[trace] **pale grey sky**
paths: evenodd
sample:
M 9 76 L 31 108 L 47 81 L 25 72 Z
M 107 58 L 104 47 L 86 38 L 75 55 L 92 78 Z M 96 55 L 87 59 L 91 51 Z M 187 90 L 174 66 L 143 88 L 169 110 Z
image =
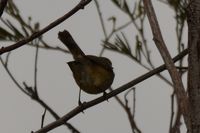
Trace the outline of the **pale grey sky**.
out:
M 61 117 L 77 106 L 78 94 L 79 89 L 74 80 L 71 71 L 65 63 L 72 60 L 72 56 L 68 54 L 66 55 L 62 53 L 53 51 L 40 50 L 38 72 L 38 89 L 41 99 L 47 102 Z M 1 107 L 0 112 L 0 132 L 9 133 L 13 132 L 18 133 L 29 133 L 40 128 L 41 119 L 44 109 L 37 103 L 33 101 L 28 97 L 21 93 L 17 87 L 13 83 L 1 65 L 0 66 L 0 80 L 1 84 L 0 103 Z M 143 133 L 168 133 L 170 114 L 170 96 L 172 89 L 165 83 L 155 76 L 136 86 L 136 122 Z M 101 48 L 101 41 L 104 37 L 94 3 L 92 1 L 85 9 L 78 12 L 73 16 L 49 32 L 43 35 L 46 41 L 53 46 L 57 45 L 62 46 L 61 42 L 57 38 L 57 33 L 65 29 L 69 31 L 85 53 L 90 54 L 98 55 Z M 109 102 L 104 102 L 94 107 L 87 109 L 84 114 L 81 113 L 68 121 L 83 133 L 131 133 L 131 128 L 126 114 L 113 97 Z M 39 21 L 42 28 L 70 10 L 80 1 L 76 0 L 61 0 L 57 1 L 53 0 L 15 0 L 24 17 L 32 16 L 33 21 Z M 25 80 L 28 84 L 33 85 L 33 62 L 35 51 L 36 50 L 27 46 L 23 46 L 13 52 L 9 66 L 15 76 L 21 84 Z M 110 51 L 106 51 L 104 55 L 112 60 L 115 73 L 115 79 L 112 87 L 116 88 L 143 74 L 147 71 L 125 56 L 120 55 Z M 175 24 L 173 19 L 174 15 L 172 11 L 165 5 L 155 1 L 153 3 L 159 20 L 164 38 L 171 54 L 176 56 L 176 44 L 174 28 Z M 119 17 L 117 24 L 119 25 L 128 20 L 128 17 L 112 5 L 110 1 L 103 0 L 99 0 L 104 19 L 109 32 L 111 25 L 107 20 L 113 14 Z M 157 67 L 162 61 L 153 43 L 150 28 L 148 23 L 146 23 L 146 34 L 148 38 L 148 44 L 150 48 L 151 46 L 153 61 Z M 132 25 L 128 27 L 125 33 L 129 38 L 129 42 L 134 42 L 134 32 L 137 32 Z M 51 131 L 51 133 L 70 133 L 64 125 Z M 82 100 L 91 100 L 101 95 L 91 95 L 83 93 Z M 47 112 L 45 121 L 45 125 L 53 121 L 55 119 Z M 118 95 L 123 98 L 124 93 Z M 168 76 L 167 72 L 163 73 Z

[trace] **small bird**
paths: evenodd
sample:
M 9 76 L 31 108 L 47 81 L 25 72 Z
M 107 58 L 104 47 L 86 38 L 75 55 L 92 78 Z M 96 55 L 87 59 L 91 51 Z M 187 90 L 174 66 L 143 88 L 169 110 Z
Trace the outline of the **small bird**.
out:
M 58 33 L 58 37 L 63 44 L 67 47 L 73 56 L 73 57 L 75 61 L 72 61 L 68 62 L 68 64 L 73 74 L 73 76 L 80 89 L 79 94 L 79 106 L 81 103 L 80 99 L 81 91 L 82 90 L 86 92 L 86 93 L 93 94 L 97 94 L 102 93 L 106 94 L 104 91 L 110 87 L 113 81 L 115 75 L 114 74 L 112 64 L 110 60 L 108 58 L 95 56 L 93 55 L 85 55 L 84 53 L 77 44 L 72 37 L 68 31 L 64 30 L 64 31 Z

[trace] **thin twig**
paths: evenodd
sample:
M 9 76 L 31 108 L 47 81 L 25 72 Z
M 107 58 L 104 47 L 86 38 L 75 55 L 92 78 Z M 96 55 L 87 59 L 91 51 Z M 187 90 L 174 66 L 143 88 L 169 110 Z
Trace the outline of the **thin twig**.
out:
M 25 94 L 29 96 L 31 96 L 28 92 L 24 90 L 24 89 L 18 82 L 15 78 L 11 73 L 10 71 L 6 66 L 6 65 L 1 57 L 0 58 L 1 63 L 8 74 L 17 87 Z
M 133 111 L 132 115 L 133 113 L 133 119 L 135 117 L 136 107 L 136 91 L 137 90 L 133 89 Z
M 34 68 L 34 91 L 36 95 L 37 96 L 38 96 L 37 85 L 37 71 L 38 59 L 38 55 L 39 49 L 37 41 L 36 44 L 36 50 L 35 57 L 35 61 L 34 65 L 35 63 Z
M 55 111 L 50 107 L 42 100 L 38 96 L 35 96 L 35 92 L 34 91 L 32 91 L 32 88 L 30 86 L 29 89 L 28 89 L 28 85 L 26 85 L 26 83 L 24 83 L 24 86 L 26 86 L 27 89 L 25 89 L 18 82 L 12 74 L 4 62 L 3 59 L 0 57 L 0 61 L 3 66 L 10 77 L 15 84 L 24 94 L 30 97 L 30 98 L 33 98 L 33 100 L 34 100 L 39 103 L 42 107 L 46 108 L 50 113 L 57 120 L 61 118 L 58 116 L 58 114 L 55 113 Z M 69 123 L 65 123 L 65 124 L 73 133 L 80 133 L 75 127 Z M 26 90 L 30 90 L 30 92 L 28 92 Z M 32 93 L 29 93 L 32 92 Z M 34 94 L 31 94 L 34 93 Z
M 58 46 L 54 47 L 50 46 L 46 46 L 38 45 L 39 48 L 47 50 L 59 51 L 65 53 L 69 53 L 69 51 Z M 27 45 L 31 47 L 37 47 L 35 45 L 29 44 Z
M 107 34 L 105 25 L 102 15 L 99 5 L 98 1 L 96 0 L 95 1 L 95 3 L 97 10 L 100 20 L 102 29 L 105 37 L 105 40 L 108 41 L 113 34 L 114 33 L 130 24 L 131 23 L 125 23 L 127 24 L 123 25 L 117 29 L 116 30 L 114 25 L 113 27 L 114 27 L 110 35 L 108 36 Z M 134 118 L 131 116 L 133 116 L 130 111 L 130 109 L 126 107 L 118 96 L 116 94 L 115 98 L 121 106 L 125 111 L 128 116 L 129 121 L 133 132 L 134 133 L 134 130 L 136 130 L 140 133 L 141 132 L 137 126 L 135 120 L 134 122 Z M 101 57 L 104 51 L 105 51 L 105 47 L 103 47 L 100 53 L 100 55 Z M 112 91 L 112 88 L 109 89 Z
M 63 16 L 51 23 L 45 27 L 41 30 L 32 34 L 30 37 L 25 38 L 20 41 L 16 43 L 6 47 L 2 47 L 0 50 L 0 55 L 7 52 L 11 51 L 24 45 L 28 43 L 36 38 L 40 37 L 43 34 L 47 32 L 64 21 L 70 17 L 74 14 L 81 9 L 85 9 L 83 8 L 93 0 L 81 0 L 73 9 Z
M 186 127 L 189 129 L 191 128 L 190 113 L 190 106 L 189 101 L 187 95 L 187 93 L 185 92 L 183 84 L 181 80 L 180 75 L 176 69 L 165 43 L 162 36 L 160 29 L 155 13 L 151 0 L 143 0 L 144 6 L 147 13 L 147 14 L 152 31 L 155 43 L 165 63 L 172 80 L 173 84 L 174 84 L 174 88 L 177 96 L 178 102 L 180 105 L 181 111 L 184 117 L 185 123 L 186 123 Z
M 176 116 L 175 121 L 172 128 L 170 133 L 180 133 L 181 119 L 181 114 L 182 116 L 179 105 L 176 107 L 178 107 Z
M 174 102 L 175 92 L 173 92 L 171 96 L 171 114 L 169 128 L 169 132 L 171 133 L 172 128 L 173 126 L 174 112 Z
M 141 131 L 138 127 L 135 121 L 134 122 L 134 117 L 135 113 L 134 111 L 132 115 L 131 112 L 131 110 L 129 106 L 128 105 L 128 101 L 127 96 L 132 90 L 134 95 L 135 91 L 135 87 L 134 87 L 127 92 L 126 93 L 124 96 L 125 102 L 125 107 L 124 108 L 127 114 L 132 128 L 132 132 L 135 133 L 136 130 L 137 133 L 141 133 Z M 133 95 L 133 100 L 134 98 L 133 103 L 135 103 L 135 100 Z M 135 108 L 133 104 L 133 109 L 134 110 L 135 110 L 134 107 Z
M 7 68 L 8 66 L 8 62 L 10 58 L 9 58 L 11 54 L 11 52 L 8 52 L 6 56 L 5 62 L 4 63 Z
M 151 60 L 150 53 L 149 49 L 148 48 L 146 39 L 144 35 L 144 24 L 145 14 L 141 17 L 137 17 L 135 18 L 130 12 L 126 12 L 120 8 L 119 8 L 122 12 L 126 13 L 130 18 L 131 19 L 130 23 L 132 23 L 138 32 L 142 40 L 143 46 L 144 44 L 145 52 L 142 50 L 142 53 L 147 62 L 151 68 L 148 67 L 139 61 L 134 59 L 136 57 L 132 56 L 128 56 L 131 58 L 135 61 L 140 65 L 146 69 L 150 71 L 151 70 L 155 68 Z M 166 78 L 162 75 L 161 74 L 157 74 L 158 77 L 168 84 L 168 85 L 173 86 L 173 84 Z M 112 35 L 118 30 L 113 29 L 111 33 L 109 34 L 108 38 L 112 37 Z M 140 18 L 138 19 L 140 19 L 140 25 L 136 23 L 136 19 Z M 141 4 L 142 0 L 140 0 L 139 2 L 139 6 Z M 126 26 L 130 25 L 129 24 L 128 22 L 127 25 L 123 25 Z M 107 40 L 103 41 L 105 42 L 109 41 Z
M 128 103 L 124 104 L 120 98 L 116 95 L 115 98 L 116 100 L 124 110 L 128 116 L 129 124 L 130 122 L 131 128 L 133 133 L 135 132 L 135 129 L 138 133 L 142 133 L 141 132 L 136 123 L 134 120 L 134 116 L 135 115 L 131 114 L 131 112 L 130 108 L 126 105 Z M 113 89 L 111 88 L 108 90 L 113 91 Z M 134 88 L 133 91 L 135 90 Z
M 174 118 L 174 113 L 175 115 L 174 110 L 175 96 L 175 92 L 173 92 L 173 94 L 171 96 L 171 116 L 170 120 L 169 133 L 180 133 L 180 127 L 181 123 L 180 122 L 181 114 L 180 110 L 179 105 L 177 105 L 177 109 L 175 121 Z
M 100 9 L 99 4 L 97 0 L 94 0 L 97 10 L 98 14 L 99 14 L 99 18 L 101 23 L 101 27 L 102 27 L 105 38 L 109 37 L 107 35 L 107 34 L 105 26 L 103 19 L 103 17 Z
M 113 29 L 111 33 L 109 34 L 107 38 L 111 38 L 113 35 L 115 33 L 125 28 L 131 24 L 132 22 L 133 21 L 128 21 L 130 22 L 127 22 L 118 27 Z
M 45 116 L 46 116 L 46 110 L 45 108 L 43 115 L 42 114 L 41 124 L 41 128 L 43 128 Z
M 53 117 L 57 120 L 61 119 L 60 118 L 60 117 L 50 106 L 45 103 L 42 99 L 38 98 L 39 99 L 33 99 L 36 101 L 43 107 L 48 110 Z M 73 132 L 71 133 L 79 133 L 81 132 L 77 130 L 74 126 L 67 122 L 62 123 L 65 124 L 68 128 L 69 129 Z
M 38 97 L 37 99 L 33 99 L 37 102 L 43 107 L 48 110 L 53 117 L 57 120 L 61 119 L 60 118 L 58 114 L 49 106 L 41 99 Z M 81 132 L 77 130 L 74 126 L 69 123 L 65 122 L 64 124 L 68 127 L 68 130 L 69 128 L 72 132 L 73 133 L 79 133 Z
M 89 108 L 98 104 L 109 99 L 130 88 L 154 75 L 161 72 L 166 69 L 165 63 L 157 68 L 151 71 L 146 73 L 139 77 L 127 83 L 107 94 L 105 98 L 105 96 L 102 96 L 91 101 L 83 103 L 82 105 L 78 106 L 62 117 L 56 121 L 53 122 L 49 124 L 35 132 L 36 133 L 42 133 L 47 132 L 55 128 L 64 124 L 64 123 L 78 114 Z M 188 50 L 186 49 L 174 58 L 174 62 L 178 61 L 180 59 L 185 56 L 188 52 Z
M 1 0 L 0 3 L 0 17 L 1 17 L 7 4 L 8 0 Z
M 96 0 L 94 0 L 96 8 L 97 8 L 97 11 L 100 21 L 103 32 L 106 39 L 108 38 L 105 25 L 102 14 L 100 9 L 99 2 Z M 99 56 L 102 56 L 104 51 L 105 51 L 105 49 L 103 46 L 100 52 Z

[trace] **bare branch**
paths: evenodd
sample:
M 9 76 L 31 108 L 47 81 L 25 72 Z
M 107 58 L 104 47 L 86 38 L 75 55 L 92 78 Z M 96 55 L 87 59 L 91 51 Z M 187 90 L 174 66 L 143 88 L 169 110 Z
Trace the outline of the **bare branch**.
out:
M 38 43 L 34 44 L 36 45 L 36 50 L 35 57 L 34 70 L 34 91 L 37 96 L 38 96 L 37 85 L 37 72 L 38 58 L 39 50 Z
M 188 129 L 190 129 L 191 125 L 190 118 L 190 112 L 189 101 L 180 77 L 180 75 L 176 69 L 169 53 L 166 46 L 161 33 L 157 19 L 155 13 L 151 0 L 143 0 L 144 5 L 146 10 L 149 21 L 152 31 L 155 43 L 165 63 L 171 77 L 173 82 L 175 91 L 177 96 L 178 102 L 180 105 L 181 111 L 184 117 L 185 122 Z
M 157 68 L 129 82 L 107 94 L 105 98 L 105 96 L 102 96 L 91 101 L 83 103 L 82 105 L 78 106 L 72 110 L 67 114 L 62 117 L 56 121 L 51 123 L 39 130 L 34 133 L 42 133 L 47 132 L 59 126 L 60 126 L 78 114 L 89 108 L 98 104 L 109 99 L 130 88 L 143 81 L 156 74 L 161 72 L 166 69 L 166 68 L 165 64 Z M 188 52 L 188 50 L 186 49 L 174 58 L 174 62 L 178 61 L 180 59 L 185 56 Z
M 43 128 L 45 116 L 46 114 L 46 110 L 45 108 L 43 115 L 42 114 L 41 124 L 41 128 Z
M 1 0 L 0 3 L 0 17 L 1 17 L 7 4 L 8 0 Z
M 50 107 L 42 100 L 41 100 L 33 88 L 29 86 L 24 82 L 23 85 L 24 83 L 24 87 L 22 87 L 18 81 L 17 81 L 8 68 L 7 63 L 6 65 L 1 57 L 0 55 L 0 61 L 3 66 L 10 77 L 19 89 L 25 94 L 37 102 L 43 107 L 49 111 L 50 113 L 56 120 L 60 118 L 56 112 Z M 69 129 L 74 133 L 80 133 L 74 126 L 69 123 L 65 123 L 65 124 L 68 128 Z
M 102 29 L 105 37 L 106 39 L 108 37 L 105 26 L 103 19 L 102 12 L 101 14 L 99 3 L 97 0 L 94 0 L 97 10 L 101 24 Z
M 22 39 L 22 40 L 16 43 L 6 47 L 2 47 L 0 50 L 0 55 L 7 52 L 11 51 L 18 48 L 22 46 L 39 37 L 43 34 L 47 32 L 64 21 L 70 17 L 74 14 L 81 9 L 85 9 L 83 8 L 93 0 L 81 0 L 73 9 L 63 16 L 51 23 L 45 27 L 41 30 L 32 34 L 30 37 Z
M 6 65 L 1 57 L 0 55 L 0 61 L 3 66 L 10 77 L 17 87 L 25 94 L 29 96 L 31 96 L 19 83 L 11 73 L 7 66 L 7 63 Z

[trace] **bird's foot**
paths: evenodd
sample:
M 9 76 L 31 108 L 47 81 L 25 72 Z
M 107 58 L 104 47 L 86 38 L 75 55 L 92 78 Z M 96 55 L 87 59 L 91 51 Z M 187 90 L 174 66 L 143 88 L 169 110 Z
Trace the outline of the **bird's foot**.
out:
M 83 104 L 79 99 L 78 104 L 82 109 L 82 113 L 84 113 L 84 104 L 87 102 L 83 102 Z
M 103 97 L 109 102 L 108 100 L 107 93 L 105 90 L 103 93 Z

